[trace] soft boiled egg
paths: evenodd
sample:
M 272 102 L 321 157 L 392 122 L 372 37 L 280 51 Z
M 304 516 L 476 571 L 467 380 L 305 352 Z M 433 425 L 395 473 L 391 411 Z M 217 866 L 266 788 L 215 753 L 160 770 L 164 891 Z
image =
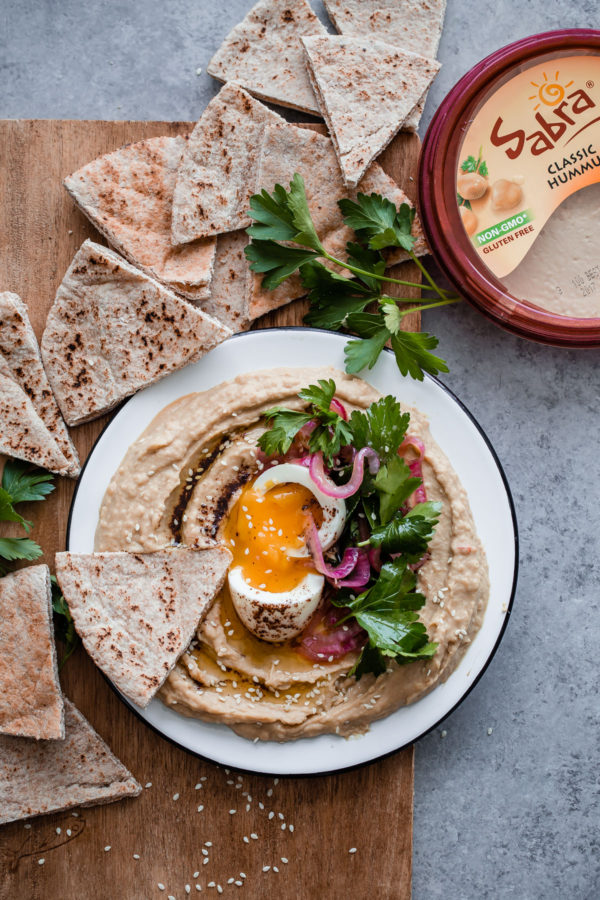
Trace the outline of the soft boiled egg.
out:
M 229 589 L 236 612 L 247 629 L 258 638 L 271 642 L 287 641 L 301 632 L 319 604 L 324 586 L 324 577 L 316 572 L 304 536 L 311 514 L 316 522 L 323 550 L 330 548 L 341 537 L 346 517 L 345 501 L 326 496 L 314 483 L 307 468 L 299 464 L 283 463 L 267 469 L 252 483 L 245 486 L 227 521 L 224 536 L 234 557 L 228 578 Z

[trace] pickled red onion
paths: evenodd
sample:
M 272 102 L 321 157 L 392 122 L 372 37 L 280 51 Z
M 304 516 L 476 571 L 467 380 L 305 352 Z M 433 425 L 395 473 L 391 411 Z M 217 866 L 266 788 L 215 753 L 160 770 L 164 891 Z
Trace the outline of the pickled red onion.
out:
M 343 485 L 338 485 L 329 478 L 325 470 L 322 451 L 313 454 L 310 465 L 310 474 L 312 479 L 322 492 L 328 496 L 340 499 L 348 498 L 357 492 L 362 482 L 364 475 L 364 460 L 368 460 L 369 470 L 373 475 L 378 471 L 380 464 L 378 454 L 371 447 L 366 447 L 359 450 L 354 459 L 352 474 L 348 482 Z

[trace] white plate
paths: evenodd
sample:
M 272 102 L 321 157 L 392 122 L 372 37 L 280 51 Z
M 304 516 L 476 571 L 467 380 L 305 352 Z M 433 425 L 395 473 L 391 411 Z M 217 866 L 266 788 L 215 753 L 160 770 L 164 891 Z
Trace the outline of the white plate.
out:
M 236 735 L 229 727 L 187 718 L 154 699 L 144 711 L 119 694 L 126 704 L 150 726 L 184 749 L 230 767 L 262 773 L 299 775 L 338 771 L 371 761 L 406 746 L 433 728 L 460 703 L 485 669 L 501 638 L 514 593 L 517 570 L 517 533 L 513 506 L 506 480 L 489 441 L 467 410 L 442 384 L 429 376 L 421 383 L 399 375 L 392 353 L 383 353 L 375 367 L 363 378 L 384 394 L 394 393 L 402 403 L 415 406 L 429 416 L 432 434 L 449 458 L 469 496 L 476 526 L 487 555 L 492 589 L 483 623 L 461 662 L 449 679 L 420 701 L 374 723 L 366 735 L 348 741 L 332 734 L 285 743 L 249 741 Z M 91 553 L 102 499 L 110 480 L 129 447 L 162 408 L 190 391 L 205 390 L 235 376 L 268 367 L 332 365 L 343 370 L 344 336 L 314 329 L 292 328 L 255 331 L 234 336 L 197 362 L 142 391 L 123 405 L 100 436 L 83 469 L 72 504 L 67 536 L 68 550 Z

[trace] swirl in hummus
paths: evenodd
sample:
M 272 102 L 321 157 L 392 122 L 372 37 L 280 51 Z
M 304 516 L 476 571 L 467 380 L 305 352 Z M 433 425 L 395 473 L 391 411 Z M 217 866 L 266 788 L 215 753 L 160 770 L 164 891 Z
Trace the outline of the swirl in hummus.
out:
M 473 521 L 466 494 L 449 462 L 431 437 L 425 416 L 411 408 L 410 432 L 424 443 L 423 479 L 428 499 L 442 502 L 442 510 L 426 561 L 418 571 L 418 588 L 428 599 L 418 615 L 438 648 L 433 658 L 399 665 L 391 659 L 383 675 L 364 674 L 359 680 L 348 674 L 360 654 L 356 649 L 337 659 L 313 661 L 300 654 L 294 641 L 272 644 L 253 636 L 239 620 L 226 584 L 198 629 L 196 637 L 160 691 L 161 700 L 183 714 L 226 724 L 245 737 L 282 741 L 332 732 L 344 736 L 366 731 L 371 722 L 421 698 L 450 676 L 481 624 L 489 592 L 487 563 Z M 276 405 L 294 409 L 304 408 L 297 392 L 318 379 L 334 378 L 337 397 L 348 410 L 364 410 L 382 396 L 366 382 L 331 368 L 318 368 L 272 369 L 241 376 L 209 390 L 186 395 L 162 410 L 132 445 L 112 479 L 103 500 L 95 541 L 97 551 L 155 551 L 176 543 L 201 546 L 225 540 L 229 517 L 244 486 L 258 475 L 262 467 L 256 441 L 265 430 L 264 412 Z

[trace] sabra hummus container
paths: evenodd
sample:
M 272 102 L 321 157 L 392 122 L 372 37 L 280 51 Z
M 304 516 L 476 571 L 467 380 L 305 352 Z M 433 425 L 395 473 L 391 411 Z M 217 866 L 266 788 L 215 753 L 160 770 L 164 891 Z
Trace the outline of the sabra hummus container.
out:
M 461 294 L 486 315 L 513 333 L 550 344 L 573 347 L 600 347 L 600 30 L 568 30 L 532 36 L 503 48 L 479 63 L 458 82 L 437 110 L 424 140 L 419 173 L 420 208 L 425 232 L 436 262 Z

